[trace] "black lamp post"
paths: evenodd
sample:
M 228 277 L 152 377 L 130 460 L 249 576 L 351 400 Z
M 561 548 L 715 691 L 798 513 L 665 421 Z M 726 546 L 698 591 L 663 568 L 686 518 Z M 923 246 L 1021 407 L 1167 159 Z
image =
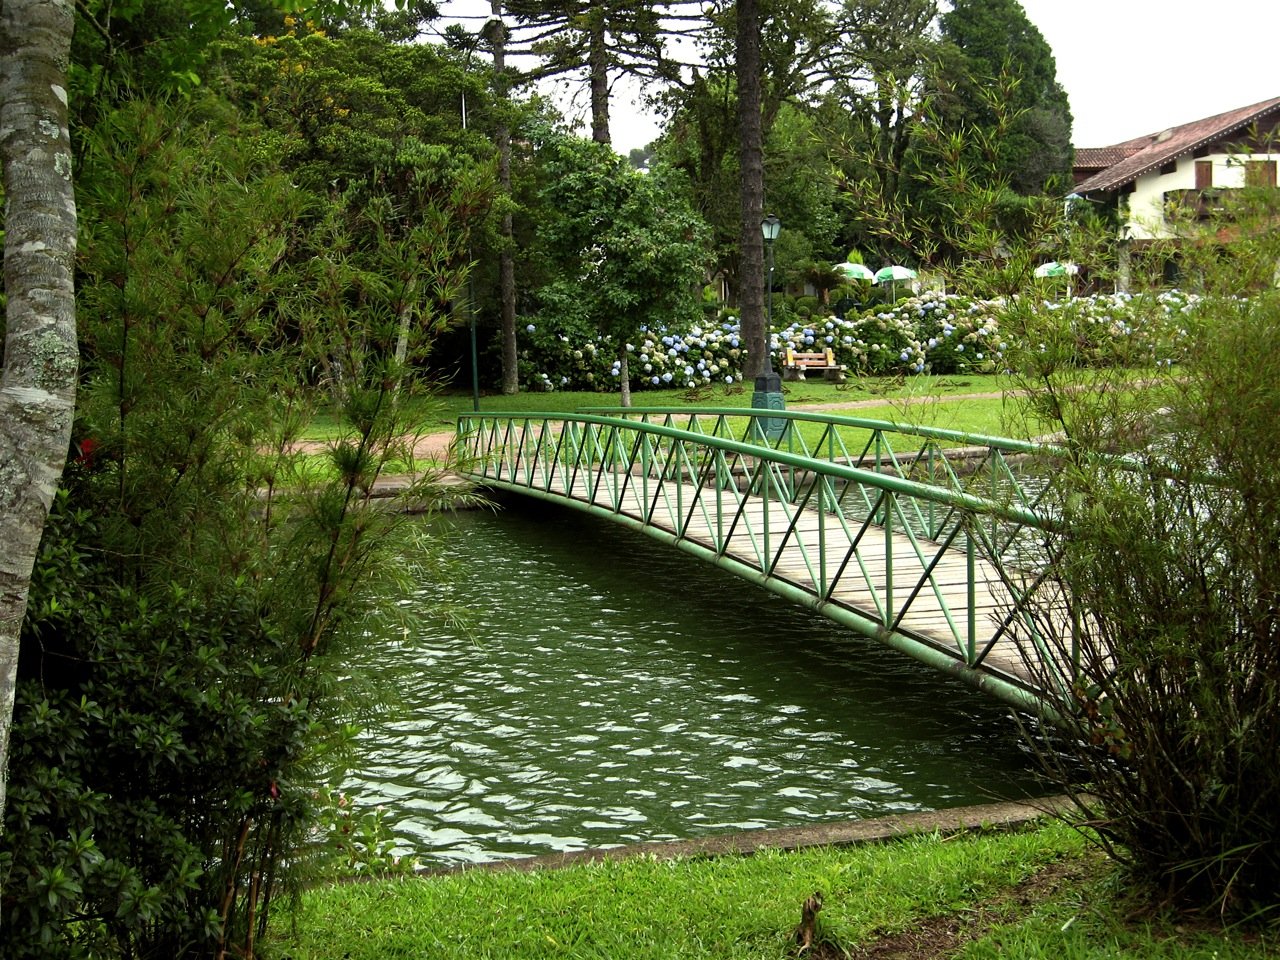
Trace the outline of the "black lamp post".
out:
M 781 223 L 777 217 L 771 214 L 762 221 L 761 228 L 768 255 L 767 305 L 764 362 L 760 373 L 756 376 L 752 404 L 752 408 L 777 410 L 786 409 L 781 387 L 781 376 L 774 370 L 771 360 L 772 313 L 774 258 L 773 245 L 779 234 Z M 758 418 L 759 427 L 770 440 L 776 440 L 785 430 L 786 422 L 784 418 L 766 418 Z

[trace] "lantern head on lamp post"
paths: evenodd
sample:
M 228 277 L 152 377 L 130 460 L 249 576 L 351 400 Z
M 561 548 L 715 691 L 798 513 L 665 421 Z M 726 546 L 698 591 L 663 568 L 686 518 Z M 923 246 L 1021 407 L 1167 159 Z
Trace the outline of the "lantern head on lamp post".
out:
M 752 404 L 752 408 L 779 410 L 785 409 L 780 376 L 774 369 L 771 360 L 772 306 L 774 260 L 773 245 L 779 234 L 781 223 L 777 217 L 771 214 L 762 221 L 761 227 L 767 253 L 767 306 L 765 336 L 765 350 L 761 372 L 756 376 Z M 787 422 L 785 418 L 761 417 L 756 420 L 758 427 L 769 440 L 777 440 L 785 430 Z

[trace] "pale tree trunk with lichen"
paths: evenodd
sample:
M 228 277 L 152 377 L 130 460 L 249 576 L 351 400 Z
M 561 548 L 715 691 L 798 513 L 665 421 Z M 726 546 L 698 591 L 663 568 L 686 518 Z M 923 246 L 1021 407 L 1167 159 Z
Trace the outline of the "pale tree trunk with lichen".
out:
M 0 382 L 0 817 L 4 809 L 21 624 L 25 615 L 30 579 L 42 532 L 65 462 L 71 434 L 78 364 L 73 277 L 77 225 L 68 121 L 66 76 L 74 19 L 73 0 L 0 0 L 0 155 L 6 204 L 4 214 L 4 287 L 7 300 L 2 378 Z

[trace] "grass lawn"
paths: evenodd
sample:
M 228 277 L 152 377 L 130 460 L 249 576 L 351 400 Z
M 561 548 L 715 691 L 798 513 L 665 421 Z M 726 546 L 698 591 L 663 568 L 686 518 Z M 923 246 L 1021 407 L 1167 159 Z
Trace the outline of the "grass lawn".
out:
M 807 957 L 996 958 L 1223 960 L 1261 960 L 1280 944 L 1274 937 L 1173 920 L 1142 908 L 1126 897 L 1108 865 L 1065 826 L 1052 824 L 1033 831 L 949 837 L 925 836 L 876 845 L 666 861 L 647 857 L 540 871 L 484 871 L 329 886 L 305 893 L 293 924 L 281 917 L 269 955 L 297 960 L 412 958 L 618 958 L 655 960 Z M 794 938 L 803 902 L 817 890 L 824 897 L 814 946 L 798 954 Z
M 1014 388 L 1013 378 L 999 375 L 934 376 L 921 375 L 910 377 L 867 377 L 850 379 L 845 385 L 816 380 L 783 383 L 783 392 L 787 405 L 822 404 L 885 401 L 908 402 L 922 398 L 943 398 L 976 393 L 1000 393 Z M 520 393 L 513 396 L 490 395 L 481 398 L 481 411 L 515 412 L 570 411 L 585 407 L 607 407 L 619 404 L 619 393 L 587 392 Z M 730 387 L 711 386 L 694 390 L 646 390 L 632 392 L 633 406 L 751 406 L 753 390 L 751 382 Z M 440 397 L 442 422 L 452 424 L 457 415 L 472 411 L 473 397 L 468 393 L 449 393 Z
M 832 384 L 822 380 L 809 380 L 781 385 L 788 406 L 817 403 L 871 403 L 883 400 L 883 411 L 902 410 L 942 399 L 976 393 L 1000 393 L 1012 388 L 1012 380 L 1006 376 L 922 376 L 855 379 L 845 384 Z M 480 398 L 480 411 L 509 413 L 574 411 L 584 407 L 617 407 L 618 393 L 592 393 L 572 390 L 560 393 L 518 393 L 508 398 L 494 394 Z M 668 407 L 751 407 L 751 384 L 738 384 L 731 388 L 711 387 L 698 390 L 639 390 L 630 396 L 633 406 Z M 472 394 L 453 389 L 416 405 L 420 430 L 434 431 L 452 430 L 459 414 L 472 412 Z M 322 440 L 340 433 L 338 424 L 331 416 L 318 416 L 307 431 L 307 439 Z
M 825 414 L 941 428 L 962 433 L 1027 439 L 1037 433 L 1019 415 L 1018 403 L 1002 395 L 1014 386 L 1010 377 L 996 376 L 925 376 L 860 379 L 837 385 L 818 380 L 784 384 L 785 400 L 790 409 L 820 406 Z M 618 395 L 588 392 L 554 392 L 482 397 L 481 412 L 514 413 L 569 413 L 580 409 L 617 407 Z M 747 408 L 753 399 L 750 385 L 697 390 L 648 390 L 632 394 L 635 407 L 690 407 Z M 470 393 L 452 392 L 416 402 L 407 419 L 421 435 L 453 431 L 458 415 L 471 412 L 474 401 Z M 320 415 L 303 435 L 306 441 L 320 442 L 342 435 L 341 427 L 332 416 Z M 839 429 L 845 448 L 854 453 L 864 448 L 871 438 L 871 431 L 846 426 Z M 320 475 L 329 469 L 327 456 L 317 452 L 303 459 L 297 469 Z M 909 435 L 896 435 L 890 442 L 899 455 L 918 450 L 925 441 Z M 820 424 L 801 423 L 797 428 L 810 449 L 816 449 L 824 429 Z M 737 437 L 745 434 L 748 421 L 730 418 L 729 425 Z M 393 463 L 386 474 L 400 469 Z M 440 453 L 424 454 L 428 461 Z

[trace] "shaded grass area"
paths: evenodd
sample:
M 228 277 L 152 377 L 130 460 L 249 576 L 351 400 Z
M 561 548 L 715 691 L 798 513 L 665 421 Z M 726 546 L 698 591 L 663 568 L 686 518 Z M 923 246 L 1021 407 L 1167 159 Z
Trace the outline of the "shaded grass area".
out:
M 753 856 L 671 860 L 648 857 L 535 871 L 483 871 L 332 886 L 305 893 L 290 933 L 283 922 L 271 955 L 303 960 L 345 956 L 357 960 L 405 957 L 494 958 L 651 958 L 896 957 L 1161 958 L 1169 960 L 1261 960 L 1280 942 L 1262 935 L 1184 926 L 1150 913 L 1136 918 L 1105 863 L 1070 829 L 1054 823 L 1026 833 L 915 837 L 880 845 L 758 853 Z M 803 902 L 819 890 L 823 900 L 811 947 L 800 952 L 795 939 Z

